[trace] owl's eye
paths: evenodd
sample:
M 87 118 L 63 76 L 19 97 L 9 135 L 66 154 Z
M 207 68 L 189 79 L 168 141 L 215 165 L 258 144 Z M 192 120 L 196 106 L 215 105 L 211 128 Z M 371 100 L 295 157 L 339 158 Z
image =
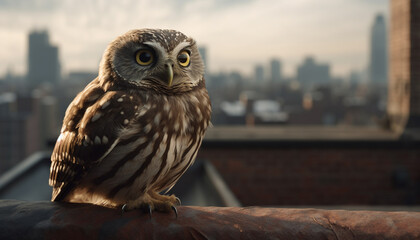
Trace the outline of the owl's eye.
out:
M 142 49 L 136 52 L 136 61 L 139 65 L 143 66 L 147 66 L 153 63 L 154 59 L 154 55 L 152 51 L 147 49 Z
M 190 63 L 190 55 L 188 51 L 182 51 L 178 56 L 177 58 L 179 63 L 182 67 L 188 67 Z

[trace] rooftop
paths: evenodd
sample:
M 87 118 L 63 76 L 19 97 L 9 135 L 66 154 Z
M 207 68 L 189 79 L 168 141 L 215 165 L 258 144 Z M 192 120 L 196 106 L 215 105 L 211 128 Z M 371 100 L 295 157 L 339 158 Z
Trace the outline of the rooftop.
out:
M 218 126 L 207 129 L 205 140 L 215 141 L 216 140 L 303 140 L 307 141 L 318 140 L 352 140 L 367 141 L 390 140 L 398 140 L 399 134 L 376 127 L 339 126 L 257 126 L 253 127 L 239 126 Z

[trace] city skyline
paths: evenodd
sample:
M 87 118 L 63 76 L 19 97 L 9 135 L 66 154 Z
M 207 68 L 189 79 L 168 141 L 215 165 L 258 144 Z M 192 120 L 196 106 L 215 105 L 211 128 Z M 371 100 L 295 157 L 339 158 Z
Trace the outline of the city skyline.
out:
M 3 76 L 9 68 L 15 73 L 23 75 L 26 71 L 25 60 L 26 46 L 26 36 L 32 29 L 47 29 L 50 33 L 50 39 L 60 47 L 60 57 L 64 73 L 76 70 L 97 70 L 99 61 L 106 46 L 113 38 L 131 28 L 148 27 L 176 28 L 195 38 L 199 44 L 207 48 L 211 72 L 228 71 L 238 71 L 248 75 L 252 74 L 253 66 L 263 59 L 277 58 L 281 59 L 283 72 L 287 75 L 294 74 L 296 66 L 308 55 L 316 56 L 322 62 L 332 63 L 332 75 L 346 75 L 353 69 L 364 69 L 368 64 L 368 52 L 369 26 L 377 13 L 381 13 L 388 19 L 388 0 L 371 1 L 323 0 L 315 3 L 307 0 L 293 1 L 260 1 L 256 0 L 240 1 L 203 1 L 170 2 L 163 0 L 151 2 L 127 0 L 118 5 L 104 4 L 96 0 L 77 7 L 72 1 L 53 2 L 49 0 L 22 2 L 18 0 L 12 2 L 0 1 L 0 20 L 0 33 L 8 38 L 1 38 L 5 50 L 0 54 L 0 75 Z M 357 22 L 353 19 L 357 14 Z
M 360 81 L 361 77 L 353 73 L 352 78 L 357 84 L 334 84 L 331 80 L 339 79 L 332 70 L 337 63 L 325 60 L 319 54 L 303 54 L 293 66 L 295 72 L 291 77 L 282 70 L 288 58 L 266 55 L 254 59 L 250 68 L 253 74 L 243 75 L 235 69 L 217 72 L 212 66 L 208 79 L 208 90 L 213 104 L 214 116 L 214 124 L 320 124 L 324 125 L 347 124 L 375 125 L 374 119 L 382 117 L 385 107 L 385 89 L 372 89 L 372 91 L 363 91 L 365 82 Z M 59 60 L 57 56 L 65 47 L 61 42 L 50 37 L 53 33 L 49 30 L 42 30 L 32 29 L 26 33 L 25 46 L 28 47 L 25 53 L 27 72 L 17 77 L 5 77 L 6 81 L 2 82 L 4 92 L 0 94 L 6 101 L 1 104 L 3 111 L 2 119 L 3 123 L 3 138 L 8 139 L 10 134 L 17 135 L 19 129 L 43 129 L 39 131 L 28 131 L 29 135 L 21 134 L 18 139 L 23 144 L 19 149 L 27 148 L 32 151 L 36 148 L 40 149 L 59 132 L 60 121 L 70 100 L 90 81 L 94 79 L 97 73 L 97 69 L 81 68 L 70 69 L 63 73 L 65 81 L 59 82 L 60 76 L 54 77 L 60 69 L 61 64 L 66 65 L 69 60 L 60 56 Z M 245 115 L 231 116 L 229 111 L 223 108 L 227 103 L 235 107 L 241 104 L 243 99 L 250 99 L 244 109 L 254 109 Z M 208 49 L 209 45 L 201 45 L 200 50 L 205 62 L 209 62 L 210 66 L 217 65 Z M 12 106 L 17 106 L 24 101 L 36 103 L 27 111 L 23 111 Z M 9 155 L 18 159 L 22 157 L 18 147 L 14 149 L 7 147 Z M 370 24 L 365 26 L 367 32 L 371 33 L 372 22 L 375 22 L 375 14 L 370 19 Z M 14 116 L 20 116 L 20 125 L 14 129 L 16 120 Z M 37 142 L 26 140 L 34 138 L 44 140 Z M 49 122 L 41 120 L 44 116 L 48 116 Z M 368 39 L 364 39 L 367 46 L 371 46 Z M 366 61 L 364 68 L 370 68 Z M 365 54 L 369 54 L 370 47 Z M 39 143 L 37 147 L 33 143 Z
M 51 44 L 49 38 L 49 32 L 46 30 L 32 30 L 28 35 L 28 69 L 26 76 L 28 83 L 37 84 L 41 81 L 52 82 L 58 82 L 62 76 L 68 79 L 72 79 L 76 75 L 78 80 L 83 75 L 89 75 L 93 79 L 96 75 L 96 70 L 82 70 L 76 69 L 63 74 L 60 72 L 60 61 L 57 56 L 59 48 Z M 255 65 L 253 75 L 244 77 L 256 82 L 267 83 L 267 81 L 279 82 L 286 80 L 295 80 L 305 84 L 309 84 L 312 77 L 315 84 L 325 80 L 327 84 L 334 75 L 330 75 L 330 70 L 333 65 L 329 63 L 322 63 L 318 68 L 318 63 L 314 64 L 316 56 L 307 55 L 295 66 L 296 72 L 293 76 L 285 76 L 282 69 L 283 62 L 278 58 L 265 59 L 265 63 L 259 62 Z M 359 78 L 359 81 L 377 81 L 372 75 L 373 70 L 382 74 L 386 67 L 387 58 L 382 59 L 383 54 L 387 53 L 386 42 L 387 29 L 384 25 L 384 19 L 382 14 L 377 14 L 374 19 L 373 27 L 371 31 L 370 51 L 370 62 L 367 68 L 359 71 L 352 69 L 348 75 L 340 80 L 347 80 L 354 79 L 355 73 L 361 74 L 365 73 L 365 77 Z M 208 66 L 207 55 L 207 46 L 200 46 L 199 49 L 206 67 Z M 306 74 L 305 81 L 302 77 L 303 68 L 308 69 Z M 381 63 L 380 65 L 376 64 L 372 65 L 373 60 Z M 88 81 L 88 78 L 81 81 Z M 214 72 L 209 74 L 218 74 Z M 317 68 L 322 71 L 315 70 Z M 6 77 L 10 72 L 6 73 Z

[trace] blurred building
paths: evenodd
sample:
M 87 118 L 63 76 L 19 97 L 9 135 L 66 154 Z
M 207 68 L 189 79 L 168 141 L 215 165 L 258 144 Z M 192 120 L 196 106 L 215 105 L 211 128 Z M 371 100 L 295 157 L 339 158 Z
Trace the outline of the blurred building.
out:
M 28 83 L 32 86 L 36 86 L 43 83 L 48 83 L 53 84 L 57 83 L 60 79 L 60 66 L 58 54 L 59 51 L 57 46 L 51 45 L 49 41 L 49 36 L 47 31 L 34 31 L 29 34 L 28 43 L 28 66 L 27 77 Z
M 307 57 L 302 64 L 298 66 L 297 73 L 297 79 L 303 88 L 309 88 L 313 87 L 317 85 L 330 83 L 330 66 L 327 64 L 323 64 L 317 63 L 313 57 Z
M 46 96 L 37 90 L 30 95 L 23 95 L 11 92 L 7 92 L 0 95 L 0 173 L 15 165 L 22 160 L 35 152 L 47 148 L 47 141 L 53 137 L 57 128 L 57 121 L 56 102 L 54 97 Z
M 33 104 L 30 98 L 20 97 L 17 94 L 8 92 L 10 93 L 4 93 L 0 95 L 0 158 L 1 162 L 0 167 L 0 172 L 3 172 L 25 158 L 29 154 L 34 152 L 38 147 L 39 140 L 37 139 L 38 135 L 38 131 L 36 119 L 32 116 Z
M 420 5 L 418 1 L 399 1 L 395 0 L 391 2 L 391 25 L 389 50 L 390 52 L 390 62 L 389 81 L 387 110 L 391 128 L 403 134 L 403 137 L 410 138 L 420 138 L 420 33 Z
M 276 82 L 280 82 L 282 79 L 281 68 L 281 64 L 279 60 L 277 59 L 272 59 L 270 62 L 271 77 L 271 81 Z
M 355 70 L 352 70 L 349 75 L 348 77 L 348 81 L 349 87 L 353 89 L 357 87 L 358 85 L 362 83 L 363 75 L 363 73 Z
M 98 73 L 97 72 L 89 71 L 71 71 L 65 79 L 65 82 L 72 84 L 83 86 L 83 88 L 92 81 L 98 76 Z
M 334 94 L 332 90 L 331 86 L 317 86 L 312 89 L 307 91 L 302 97 L 302 108 L 290 112 L 290 117 L 289 124 L 318 125 L 336 125 L 343 119 L 344 113 L 347 110 L 342 101 L 343 96 Z
M 370 41 L 370 53 L 369 72 L 369 76 L 371 83 L 375 84 L 386 85 L 388 78 L 388 65 L 387 42 L 387 31 L 384 16 L 380 14 L 378 14 L 375 19 L 374 23 L 371 30 Z
M 220 107 L 223 118 L 223 123 L 231 125 L 245 125 L 249 126 L 258 125 L 275 125 L 284 124 L 289 120 L 289 115 L 281 108 L 281 104 L 277 101 L 266 99 L 258 99 L 254 91 L 247 91 L 242 93 L 241 92 L 240 100 L 231 102 L 226 101 L 222 102 Z
M 208 67 L 207 54 L 207 48 L 202 46 L 198 48 L 200 54 L 202 59 L 205 66 L 205 72 L 207 75 L 208 71 Z
M 262 83 L 264 80 L 264 69 L 262 65 L 256 65 L 254 71 L 255 81 L 258 83 Z

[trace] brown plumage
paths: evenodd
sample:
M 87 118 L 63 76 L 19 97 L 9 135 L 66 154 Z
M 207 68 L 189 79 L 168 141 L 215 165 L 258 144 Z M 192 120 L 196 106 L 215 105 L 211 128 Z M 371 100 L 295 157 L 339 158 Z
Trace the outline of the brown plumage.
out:
M 53 188 L 52 201 L 82 202 L 112 207 L 125 205 L 126 209 L 146 207 L 156 210 L 167 211 L 176 204 L 177 199 L 173 196 L 159 195 L 162 191 L 170 189 L 194 161 L 210 119 L 211 107 L 204 80 L 204 67 L 194 40 L 177 31 L 152 29 L 144 29 L 131 31 L 119 37 L 110 44 L 105 52 L 100 65 L 99 75 L 74 99 L 67 109 L 60 134 L 51 157 L 50 184 Z

